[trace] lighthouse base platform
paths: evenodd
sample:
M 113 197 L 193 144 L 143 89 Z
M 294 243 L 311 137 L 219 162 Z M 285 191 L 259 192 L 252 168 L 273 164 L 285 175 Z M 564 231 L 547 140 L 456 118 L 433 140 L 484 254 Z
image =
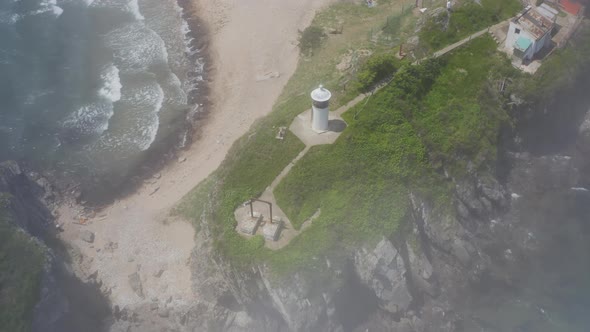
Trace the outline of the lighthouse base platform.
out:
M 316 131 L 311 128 L 312 109 L 309 109 L 296 117 L 288 129 L 293 133 L 307 146 L 327 144 L 332 144 L 346 127 L 347 125 L 345 121 L 338 115 L 333 112 L 329 112 L 328 129 L 325 131 Z

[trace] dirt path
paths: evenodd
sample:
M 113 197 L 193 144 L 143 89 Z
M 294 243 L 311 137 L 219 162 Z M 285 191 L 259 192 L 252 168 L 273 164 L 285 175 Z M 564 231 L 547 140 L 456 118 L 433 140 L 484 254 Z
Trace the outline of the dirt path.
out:
M 135 194 L 116 202 L 83 225 L 74 224 L 79 220 L 79 212 L 75 207 L 63 206 L 60 210 L 60 221 L 65 229 L 61 238 L 78 252 L 73 263 L 78 274 L 83 278 L 96 274 L 96 278 L 101 281 L 113 304 L 134 309 L 155 302 L 178 306 L 187 305 L 199 295 L 191 292 L 191 273 L 188 264 L 194 244 L 194 230 L 189 223 L 169 217 L 169 211 L 182 197 L 219 166 L 233 142 L 247 131 L 255 119 L 267 115 L 298 64 L 298 50 L 296 44 L 298 32 L 310 23 L 316 10 L 336 0 L 267 0 L 245 1 L 232 0 L 196 1 L 198 12 L 210 27 L 212 40 L 210 49 L 213 61 L 211 115 L 203 129 L 202 138 L 183 154 L 179 162 L 171 164 L 162 171 L 160 176 L 147 183 Z M 92 232 L 95 237 L 92 244 L 84 241 L 82 234 Z

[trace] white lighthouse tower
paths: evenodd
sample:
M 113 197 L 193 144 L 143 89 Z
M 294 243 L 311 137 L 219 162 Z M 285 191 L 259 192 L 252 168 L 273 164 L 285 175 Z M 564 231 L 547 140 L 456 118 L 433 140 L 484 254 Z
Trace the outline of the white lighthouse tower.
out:
M 312 104 L 312 114 L 311 121 L 312 129 L 317 132 L 324 132 L 328 130 L 329 110 L 329 103 L 331 96 L 331 92 L 320 85 L 319 87 L 311 92 Z

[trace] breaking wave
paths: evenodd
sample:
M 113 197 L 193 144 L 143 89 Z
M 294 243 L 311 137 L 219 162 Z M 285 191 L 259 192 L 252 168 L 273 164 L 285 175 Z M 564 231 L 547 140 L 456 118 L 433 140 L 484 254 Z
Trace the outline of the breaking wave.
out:
M 167 64 L 168 56 L 165 43 L 154 31 L 150 29 L 140 22 L 134 22 L 123 27 L 112 31 L 105 36 L 105 44 L 113 50 L 115 60 L 123 72 L 132 73 L 145 71 L 150 66 L 156 64 Z
M 73 138 L 77 138 L 81 136 L 85 136 L 101 134 L 108 129 L 108 125 L 109 119 L 114 115 L 113 104 L 107 101 L 97 101 L 80 107 L 76 112 L 70 114 L 63 122 L 64 129 L 68 129 L 71 136 L 73 133 Z
M 119 10 L 130 14 L 137 20 L 144 20 L 144 16 L 140 13 L 139 7 L 138 0 L 85 0 L 89 7 L 100 8 L 107 8 Z
M 115 102 L 121 99 L 121 90 L 122 86 L 120 80 L 119 74 L 119 70 L 114 64 L 110 64 L 104 68 L 100 76 L 104 83 L 104 84 L 100 89 L 98 95 L 112 102 Z
M 3 129 L 0 153 L 29 160 L 52 160 L 58 174 L 61 170 L 75 181 L 87 182 L 87 188 L 102 187 L 101 179 L 121 178 L 121 182 L 142 162 L 165 149 L 173 147 L 193 125 L 185 122 L 193 104 L 198 104 L 201 96 L 195 92 L 202 83 L 203 62 L 200 53 L 199 35 L 190 30 L 199 26 L 172 0 L 0 0 L 0 76 L 14 88 L 15 98 L 0 105 L 0 125 L 11 130 Z

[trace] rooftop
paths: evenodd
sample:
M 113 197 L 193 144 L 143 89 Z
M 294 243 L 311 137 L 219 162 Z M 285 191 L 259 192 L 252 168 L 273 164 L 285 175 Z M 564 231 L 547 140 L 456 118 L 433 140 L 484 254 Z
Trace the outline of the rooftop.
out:
M 549 19 L 553 21 L 558 14 L 560 14 L 558 10 L 550 6 L 545 3 L 542 3 L 541 5 L 537 7 L 537 11 Z
M 529 33 L 537 40 L 541 38 L 548 32 L 552 30 L 555 23 L 547 17 L 543 15 L 534 8 L 528 8 L 525 12 L 518 16 L 514 19 L 514 23 L 518 24 L 525 30 Z
M 311 92 L 311 98 L 315 101 L 320 102 L 324 102 L 330 100 L 331 96 L 331 92 L 323 87 L 321 84 L 319 87 Z

